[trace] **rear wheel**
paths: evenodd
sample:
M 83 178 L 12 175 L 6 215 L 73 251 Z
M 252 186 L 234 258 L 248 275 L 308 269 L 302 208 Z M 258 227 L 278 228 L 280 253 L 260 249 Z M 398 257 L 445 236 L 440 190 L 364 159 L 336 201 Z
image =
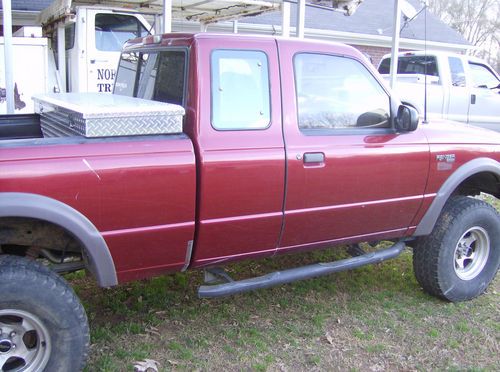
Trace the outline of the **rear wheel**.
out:
M 61 277 L 37 262 L 14 256 L 0 256 L 0 371 L 79 371 L 84 367 L 89 341 L 89 332 L 87 319 L 83 308 L 72 289 Z
M 480 200 L 467 197 L 460 196 L 451 198 L 446 204 L 432 232 L 429 236 L 422 238 L 414 245 L 413 264 L 416 277 L 424 290 L 433 295 L 451 301 L 461 301 L 473 298 L 482 293 L 494 278 L 499 267 L 500 261 L 500 217 L 497 211 L 490 205 Z

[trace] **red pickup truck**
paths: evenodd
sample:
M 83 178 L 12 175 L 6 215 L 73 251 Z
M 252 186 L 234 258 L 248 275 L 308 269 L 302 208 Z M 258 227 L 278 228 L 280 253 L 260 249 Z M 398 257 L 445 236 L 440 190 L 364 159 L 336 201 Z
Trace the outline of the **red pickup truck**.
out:
M 417 125 L 417 113 L 392 97 L 377 73 L 354 48 L 338 44 L 252 36 L 197 34 L 170 34 L 129 41 L 122 54 L 114 94 L 175 104 L 184 108 L 183 133 L 89 138 L 75 135 L 43 138 L 38 117 L 6 117 L 0 131 L 0 370 L 78 371 L 84 365 L 90 336 L 85 312 L 74 292 L 58 274 L 86 268 L 102 287 L 113 286 L 123 282 L 189 269 L 205 268 L 207 282 L 198 289 L 200 297 L 215 297 L 280 284 L 371 264 L 398 256 L 407 245 L 413 248 L 415 275 L 425 291 L 449 301 L 467 300 L 481 294 L 496 275 L 500 260 L 500 216 L 492 206 L 474 197 L 483 192 L 500 199 L 500 134 L 446 122 Z M 336 246 L 349 243 L 352 258 L 285 270 L 250 279 L 232 279 L 219 267 L 233 261 Z M 358 242 L 394 241 L 391 247 L 365 253 Z

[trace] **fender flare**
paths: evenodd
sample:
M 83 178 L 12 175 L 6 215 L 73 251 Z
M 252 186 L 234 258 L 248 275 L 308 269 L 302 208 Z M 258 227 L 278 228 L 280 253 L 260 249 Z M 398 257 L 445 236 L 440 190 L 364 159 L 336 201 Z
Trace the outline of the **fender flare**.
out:
M 80 241 L 85 250 L 89 259 L 89 269 L 95 276 L 100 286 L 107 287 L 118 284 L 116 272 L 114 263 L 106 242 L 95 226 L 82 214 L 68 205 L 54 199 L 41 195 L 26 193 L 8 192 L 0 193 L 0 217 L 21 217 L 37 219 L 53 223 L 63 228 Z
M 457 187 L 466 179 L 478 173 L 489 172 L 495 174 L 500 178 L 500 163 L 490 158 L 477 158 L 466 163 L 461 166 L 446 180 L 437 193 L 431 205 L 418 225 L 416 230 L 413 236 L 420 236 L 427 235 L 431 233 L 438 218 L 446 202 Z

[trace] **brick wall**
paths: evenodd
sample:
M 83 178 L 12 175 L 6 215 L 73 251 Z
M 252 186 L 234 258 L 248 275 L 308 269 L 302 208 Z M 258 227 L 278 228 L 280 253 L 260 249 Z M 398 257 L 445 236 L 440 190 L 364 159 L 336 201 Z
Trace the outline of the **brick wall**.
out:
M 372 64 L 376 67 L 378 67 L 378 65 L 383 56 L 391 52 L 391 48 L 384 47 L 368 46 L 350 44 L 352 46 L 364 53 L 368 56 L 371 57 Z M 399 49 L 400 52 L 407 51 L 409 50 L 407 49 Z

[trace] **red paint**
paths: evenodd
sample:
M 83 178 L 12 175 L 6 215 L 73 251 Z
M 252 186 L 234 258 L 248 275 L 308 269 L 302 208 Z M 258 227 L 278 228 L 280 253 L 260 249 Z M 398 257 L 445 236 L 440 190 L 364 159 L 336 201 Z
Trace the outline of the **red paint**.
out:
M 162 37 L 160 47 L 185 47 L 189 49 L 188 83 L 184 131 L 190 138 L 157 139 L 100 143 L 89 141 L 80 144 L 24 146 L 0 149 L 0 190 L 40 194 L 59 200 L 84 214 L 103 235 L 111 251 L 120 282 L 179 270 L 184 266 L 188 241 L 195 240 L 191 267 L 199 267 L 248 258 L 255 258 L 293 251 L 322 248 L 337 244 L 397 238 L 411 234 L 431 203 L 443 182 L 462 164 L 476 157 L 485 156 L 500 160 L 499 136 L 490 132 L 474 131 L 441 123 L 422 125 L 415 132 L 399 134 L 382 133 L 317 136 L 306 136 L 298 128 L 292 59 L 296 52 L 315 52 L 348 56 L 359 60 L 380 80 L 375 72 L 354 49 L 342 45 L 305 41 L 280 40 L 254 36 L 169 34 Z M 213 49 L 262 50 L 268 57 L 271 95 L 271 123 L 268 129 L 249 131 L 217 131 L 211 125 L 210 55 Z M 438 169 L 437 154 L 455 154 L 457 160 L 449 170 Z M 325 161 L 317 164 L 303 164 L 303 154 L 324 153 Z M 139 38 L 128 43 L 128 47 L 152 49 L 155 45 L 142 46 Z

